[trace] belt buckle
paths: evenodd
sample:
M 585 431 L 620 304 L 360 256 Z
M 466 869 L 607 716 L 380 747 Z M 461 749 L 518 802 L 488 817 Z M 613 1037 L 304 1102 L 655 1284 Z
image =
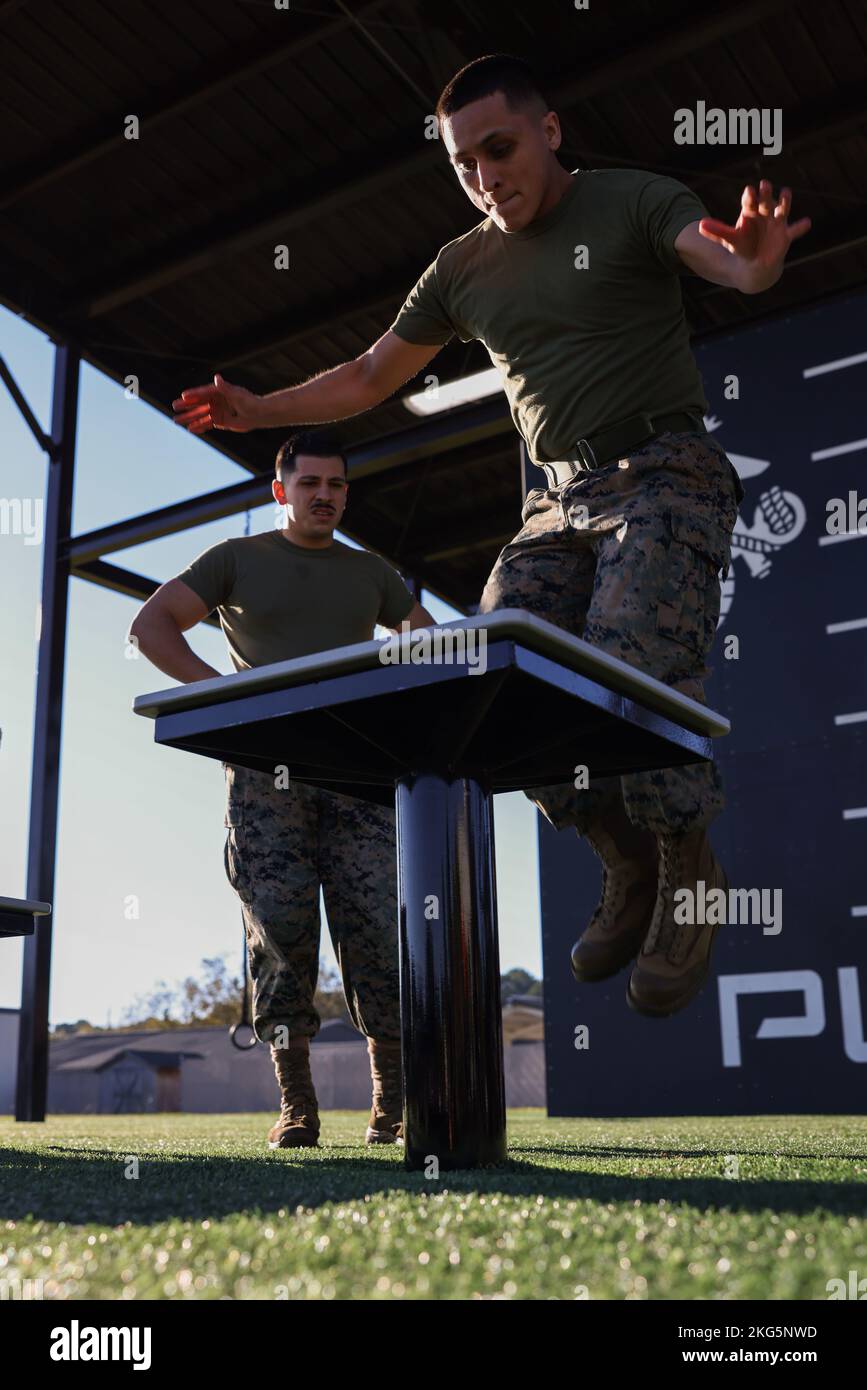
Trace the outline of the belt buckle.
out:
M 590 445 L 587 439 L 582 438 L 577 441 L 576 445 L 579 455 L 587 469 L 594 470 L 600 466 Z

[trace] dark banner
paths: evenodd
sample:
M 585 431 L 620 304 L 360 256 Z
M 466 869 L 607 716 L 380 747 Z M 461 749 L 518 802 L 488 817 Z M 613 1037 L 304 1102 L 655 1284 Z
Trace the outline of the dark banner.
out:
M 867 1096 L 867 398 L 867 292 L 701 344 L 696 351 L 710 408 L 705 422 L 730 456 L 745 486 L 706 690 L 708 704 L 731 720 L 732 734 L 714 745 L 726 783 L 727 809 L 711 828 L 711 840 L 734 888 L 764 890 L 765 920 L 724 924 L 717 933 L 711 980 L 686 1011 L 662 1021 L 636 1015 L 625 1002 L 627 971 L 601 984 L 577 986 L 570 973 L 569 952 L 598 901 L 601 874 L 594 854 L 572 831 L 556 832 L 539 817 L 549 1111 L 555 1115 L 864 1112 Z

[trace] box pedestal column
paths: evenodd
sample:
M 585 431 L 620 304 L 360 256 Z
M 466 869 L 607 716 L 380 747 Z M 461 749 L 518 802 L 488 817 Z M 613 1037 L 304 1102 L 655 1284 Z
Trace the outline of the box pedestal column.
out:
M 430 1172 L 500 1163 L 506 1158 L 506 1120 L 491 793 L 474 777 L 452 779 L 424 771 L 400 780 L 396 786 L 402 1035 L 405 1099 L 405 1150 L 407 1167 Z

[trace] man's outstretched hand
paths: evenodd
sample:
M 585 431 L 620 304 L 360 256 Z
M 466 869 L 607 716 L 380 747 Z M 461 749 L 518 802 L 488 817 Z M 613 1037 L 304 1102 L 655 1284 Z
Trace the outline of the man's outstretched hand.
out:
M 261 410 L 262 398 L 243 387 L 232 385 L 216 373 L 213 384 L 185 390 L 172 404 L 175 422 L 186 427 L 190 432 L 199 435 L 213 428 L 244 432 L 257 428 L 263 423 Z
M 712 218 L 703 218 L 699 224 L 699 231 L 705 237 L 720 244 L 743 263 L 745 274 L 759 283 L 764 280 L 771 284 L 780 276 L 787 251 L 792 242 L 807 233 L 812 225 L 808 216 L 790 225 L 788 219 L 792 196 L 790 188 L 782 187 L 778 203 L 774 203 L 773 185 L 767 180 L 761 180 L 757 194 L 753 186 L 744 187 L 741 202 L 741 212 L 734 227 Z

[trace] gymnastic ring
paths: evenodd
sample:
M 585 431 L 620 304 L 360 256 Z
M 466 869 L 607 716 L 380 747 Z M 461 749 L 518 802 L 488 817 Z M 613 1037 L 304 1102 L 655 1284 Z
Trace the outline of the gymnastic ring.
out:
M 238 1050 L 245 1051 L 250 1050 L 258 1044 L 258 1039 L 252 1029 L 252 1024 L 242 1021 L 240 1021 L 230 1026 L 229 1034 L 231 1042 Z M 250 1029 L 252 1034 L 251 1040 L 245 1044 L 237 1040 L 237 1034 L 239 1030 L 246 1027 Z

